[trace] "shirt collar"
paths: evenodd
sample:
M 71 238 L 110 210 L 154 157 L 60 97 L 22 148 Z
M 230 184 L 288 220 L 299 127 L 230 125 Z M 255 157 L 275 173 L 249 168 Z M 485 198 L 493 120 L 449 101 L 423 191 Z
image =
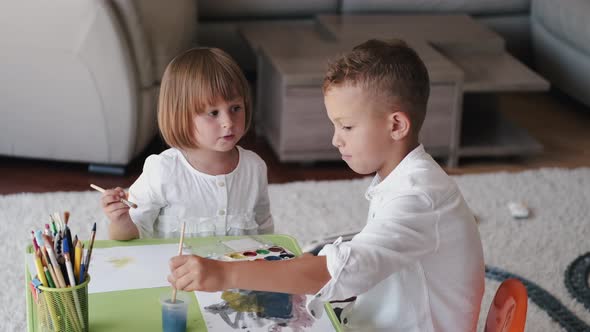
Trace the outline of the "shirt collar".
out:
M 366 199 L 370 201 L 373 197 L 381 192 L 390 188 L 397 182 L 401 180 L 400 178 L 405 174 L 407 170 L 411 169 L 414 160 L 421 159 L 424 153 L 426 153 L 422 144 L 420 144 L 403 158 L 401 162 L 387 175 L 385 179 L 381 179 L 377 173 L 365 193 Z

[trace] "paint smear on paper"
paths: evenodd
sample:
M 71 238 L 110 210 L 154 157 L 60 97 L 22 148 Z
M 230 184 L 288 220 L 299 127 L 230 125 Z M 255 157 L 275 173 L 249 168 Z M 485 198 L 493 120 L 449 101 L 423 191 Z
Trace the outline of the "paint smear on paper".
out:
M 135 260 L 131 257 L 125 257 L 121 258 L 112 258 L 107 261 L 112 264 L 114 267 L 119 268 L 123 268 L 127 266 Z
M 261 317 L 272 319 L 276 318 L 283 319 L 287 319 L 292 317 L 292 298 L 290 294 L 270 292 L 248 291 L 241 290 L 243 291 L 227 291 L 223 292 L 221 298 L 227 303 L 228 307 L 237 312 L 250 312 L 257 313 L 260 318 Z

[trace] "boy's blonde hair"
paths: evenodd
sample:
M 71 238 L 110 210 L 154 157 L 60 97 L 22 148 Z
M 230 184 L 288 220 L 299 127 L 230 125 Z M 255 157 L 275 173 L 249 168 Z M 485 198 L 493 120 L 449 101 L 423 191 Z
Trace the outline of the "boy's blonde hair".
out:
M 415 51 L 407 45 L 404 41 L 396 39 L 387 41 L 371 39 L 353 48 L 353 50 L 330 64 L 323 83 L 323 93 L 327 93 L 332 87 L 346 85 L 357 86 L 361 87 L 376 97 L 384 96 L 389 104 L 395 107 L 400 106 L 402 111 L 407 113 L 412 123 L 414 133 L 418 134 L 425 118 L 427 103 L 430 91 L 429 77 L 426 67 Z
M 239 67 L 227 53 L 217 48 L 193 48 L 179 55 L 169 63 L 165 71 L 161 82 L 158 107 L 158 126 L 164 140 L 169 146 L 179 148 L 197 148 L 199 143 L 195 141 L 193 118 L 194 114 L 199 114 L 205 111 L 207 107 L 221 101 L 229 101 L 243 97 L 246 120 L 245 131 L 249 128 L 252 116 L 249 86 L 247 80 Z

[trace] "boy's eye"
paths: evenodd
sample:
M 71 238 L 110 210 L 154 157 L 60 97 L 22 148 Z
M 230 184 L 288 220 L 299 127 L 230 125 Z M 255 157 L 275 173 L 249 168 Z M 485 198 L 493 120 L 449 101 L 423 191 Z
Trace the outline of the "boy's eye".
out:
M 210 112 L 207 114 L 214 117 L 216 116 L 220 113 L 219 112 L 218 110 L 215 110 Z
M 346 131 L 353 129 L 352 128 L 352 126 L 342 126 L 342 129 Z

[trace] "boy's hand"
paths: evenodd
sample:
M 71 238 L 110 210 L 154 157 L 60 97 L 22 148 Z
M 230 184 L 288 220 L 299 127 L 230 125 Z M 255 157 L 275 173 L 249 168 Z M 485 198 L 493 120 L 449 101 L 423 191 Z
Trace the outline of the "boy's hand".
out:
M 119 187 L 116 188 L 105 190 L 101 198 L 101 205 L 105 214 L 112 223 L 120 222 L 128 219 L 129 213 L 129 207 L 125 204 L 121 202 L 121 198 L 127 198 L 127 195 L 123 189 Z
M 171 275 L 168 276 L 168 280 L 173 287 L 179 290 L 188 291 L 204 291 L 209 292 L 220 291 L 225 289 L 224 281 L 226 276 L 223 266 L 224 262 L 204 258 L 194 255 L 182 255 L 174 257 L 170 260 L 170 265 Z

